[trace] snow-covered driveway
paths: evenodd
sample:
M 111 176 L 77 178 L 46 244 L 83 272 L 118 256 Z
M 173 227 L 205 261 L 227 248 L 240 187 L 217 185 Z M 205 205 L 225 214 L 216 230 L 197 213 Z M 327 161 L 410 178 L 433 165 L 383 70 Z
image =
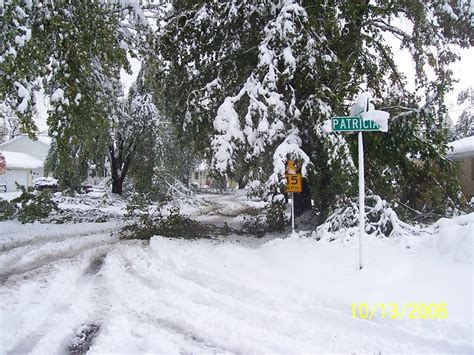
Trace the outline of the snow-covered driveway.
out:
M 114 225 L 102 225 L 103 232 L 92 226 L 80 232 L 73 236 L 65 225 L 60 235 L 53 230 L 45 241 L 22 244 L 12 241 L 3 249 L 1 257 L 2 272 L 7 273 L 0 288 L 1 310 L 1 337 L 0 348 L 2 353 L 81 353 L 88 341 L 92 343 L 89 353 L 93 354 L 110 352 L 131 353 L 301 353 L 342 352 L 351 353 L 424 352 L 473 353 L 473 328 L 472 259 L 439 251 L 437 236 L 407 246 L 407 241 L 367 238 L 366 269 L 357 271 L 357 240 L 328 242 L 305 238 L 268 239 L 265 243 L 244 237 L 218 240 L 185 241 L 155 237 L 149 243 L 134 241 L 118 241 L 109 231 Z M 407 302 L 446 303 L 448 311 L 447 319 L 382 319 L 380 313 L 369 321 L 352 317 L 351 304 L 362 302 L 370 304 L 395 302 L 401 305 Z M 473 223 L 452 226 L 458 234 L 472 229 Z

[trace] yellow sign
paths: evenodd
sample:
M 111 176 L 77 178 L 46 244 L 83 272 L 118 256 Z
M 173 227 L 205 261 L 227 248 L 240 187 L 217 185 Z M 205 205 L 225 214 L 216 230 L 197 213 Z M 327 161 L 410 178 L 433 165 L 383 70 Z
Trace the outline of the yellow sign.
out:
M 288 160 L 287 167 L 287 174 L 298 174 L 300 169 L 300 166 L 299 168 L 298 164 L 291 160 Z
M 287 174 L 287 183 L 286 192 L 294 192 L 298 193 L 302 192 L 302 175 L 300 174 Z

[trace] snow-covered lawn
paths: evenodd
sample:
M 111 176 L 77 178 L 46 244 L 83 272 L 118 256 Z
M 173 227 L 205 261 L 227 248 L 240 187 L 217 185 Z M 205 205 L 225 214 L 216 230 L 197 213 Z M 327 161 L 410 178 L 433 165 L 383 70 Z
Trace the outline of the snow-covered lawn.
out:
M 34 225 L 21 226 L 6 222 L 0 225 L 2 249 L 0 264 L 5 275 L 0 288 L 1 311 L 0 348 L 2 353 L 63 353 L 91 329 L 91 354 L 117 352 L 124 353 L 305 353 L 338 352 L 353 353 L 422 352 L 473 353 L 473 284 L 474 214 L 452 220 L 443 220 L 433 228 L 434 234 L 423 238 L 381 239 L 367 237 L 365 243 L 366 268 L 357 270 L 358 243 L 356 238 L 331 242 L 300 237 L 282 238 L 274 236 L 261 240 L 236 236 L 214 240 L 185 241 L 154 237 L 150 242 L 120 241 L 109 233 L 117 225 L 69 225 L 41 227 Z M 448 312 L 446 319 L 409 319 L 407 312 L 401 319 L 388 319 L 388 304 L 397 303 L 401 307 L 408 302 L 445 304 Z M 351 306 L 363 302 L 370 305 L 386 303 L 387 311 L 385 319 L 378 310 L 371 320 L 353 318 Z M 229 204 L 228 215 L 234 215 L 243 199 L 226 198 Z M 15 236 L 23 227 L 27 238 L 5 237 L 6 225 Z M 214 214 L 220 207 L 208 208 Z

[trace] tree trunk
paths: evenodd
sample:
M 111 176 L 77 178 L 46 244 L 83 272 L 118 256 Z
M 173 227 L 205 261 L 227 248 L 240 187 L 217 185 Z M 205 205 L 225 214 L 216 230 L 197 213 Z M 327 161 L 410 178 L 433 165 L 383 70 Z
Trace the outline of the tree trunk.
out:
M 112 178 L 112 193 L 118 194 L 121 195 L 123 191 L 123 179 L 119 177 L 115 178 L 117 179 Z
M 109 146 L 109 155 L 111 172 L 112 184 L 112 193 L 115 193 L 121 195 L 123 191 L 123 179 L 121 179 L 121 174 L 119 174 L 119 170 L 121 166 L 121 156 L 119 153 L 118 157 L 115 153 L 115 150 L 113 146 Z
M 109 146 L 110 164 L 111 168 L 112 186 L 112 192 L 121 195 L 123 192 L 123 183 L 125 179 L 134 151 L 134 146 L 129 147 L 128 155 L 123 153 L 124 147 L 123 143 L 119 145 L 118 152 L 118 156 L 115 155 L 115 150 L 113 146 Z
M 248 182 L 248 176 L 244 175 L 242 175 L 237 178 L 238 189 L 244 189 Z

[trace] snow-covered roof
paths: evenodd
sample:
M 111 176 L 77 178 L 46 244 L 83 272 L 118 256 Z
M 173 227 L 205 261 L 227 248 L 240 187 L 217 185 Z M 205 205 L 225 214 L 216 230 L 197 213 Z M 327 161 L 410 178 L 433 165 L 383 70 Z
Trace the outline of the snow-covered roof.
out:
M 448 158 L 456 160 L 467 158 L 474 158 L 474 136 L 470 136 L 472 137 L 468 137 L 448 143 L 449 148 L 448 153 Z
M 48 136 L 38 136 L 38 141 L 46 145 L 50 146 L 52 141 L 52 138 Z
M 9 146 L 12 143 L 21 139 L 26 139 L 24 138 L 31 139 L 26 135 L 19 135 L 1 144 L 0 143 L 0 148 Z M 37 141 L 49 147 L 51 144 L 52 138 L 44 135 L 39 135 Z
M 206 171 L 210 168 L 209 167 L 206 161 L 202 161 L 195 169 L 195 171 L 204 172 L 202 171 Z
M 43 162 L 27 154 L 23 153 L 7 151 L 0 151 L 1 154 L 5 157 L 6 163 L 6 169 L 34 169 L 43 167 Z

